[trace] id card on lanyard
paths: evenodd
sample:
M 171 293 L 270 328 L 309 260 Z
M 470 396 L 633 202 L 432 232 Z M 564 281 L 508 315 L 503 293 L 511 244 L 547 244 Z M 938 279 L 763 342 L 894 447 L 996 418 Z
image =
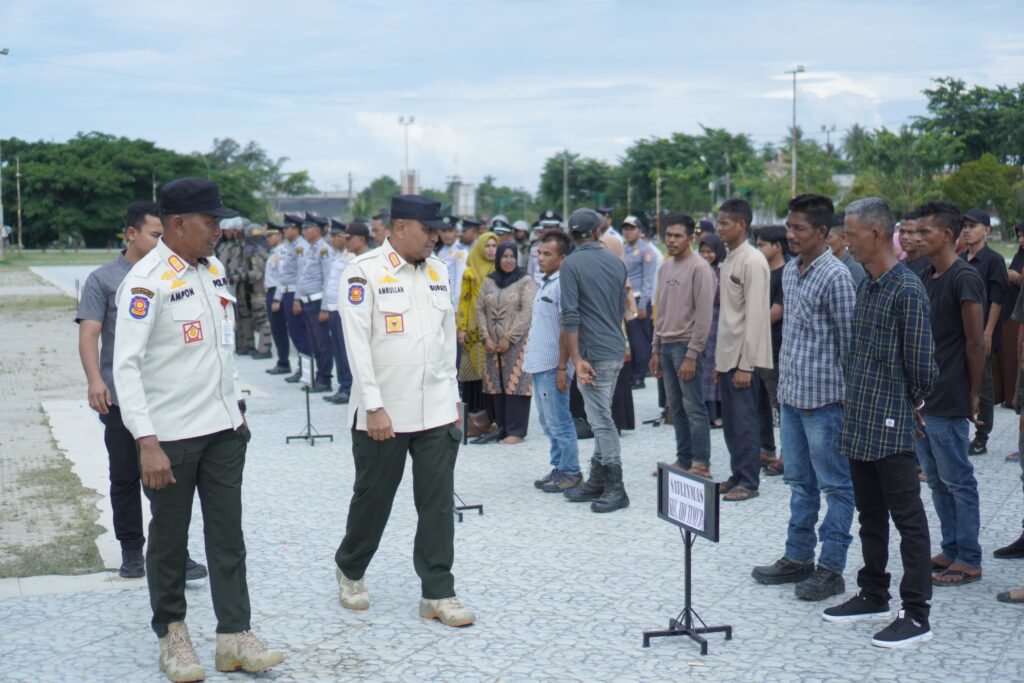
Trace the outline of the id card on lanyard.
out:
M 235 323 L 233 319 L 229 317 L 229 303 L 228 299 L 221 297 L 220 300 L 224 314 L 221 330 L 221 344 L 224 346 L 235 347 Z

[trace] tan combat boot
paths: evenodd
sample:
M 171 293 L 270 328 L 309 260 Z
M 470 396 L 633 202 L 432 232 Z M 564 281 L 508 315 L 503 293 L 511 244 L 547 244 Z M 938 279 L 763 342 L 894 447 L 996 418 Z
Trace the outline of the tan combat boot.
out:
M 217 634 L 216 655 L 216 667 L 218 671 L 226 672 L 241 669 L 249 673 L 261 672 L 281 663 L 284 659 L 283 653 L 276 650 L 268 650 L 264 645 L 250 630 L 227 634 Z
M 205 673 L 191 642 L 187 627 L 184 621 L 168 624 L 168 633 L 163 637 L 159 639 L 159 662 L 160 668 L 170 680 L 179 683 L 185 683 L 204 680 Z
M 336 568 L 336 575 L 339 586 L 339 600 L 341 605 L 347 609 L 357 611 L 367 610 L 370 603 L 370 597 L 365 585 L 364 579 L 353 580 L 346 577 L 340 568 Z
M 446 626 L 457 627 L 467 626 L 475 623 L 475 616 L 473 612 L 463 606 L 457 597 L 452 597 L 434 600 L 422 598 L 419 609 L 419 616 L 424 619 L 436 619 Z

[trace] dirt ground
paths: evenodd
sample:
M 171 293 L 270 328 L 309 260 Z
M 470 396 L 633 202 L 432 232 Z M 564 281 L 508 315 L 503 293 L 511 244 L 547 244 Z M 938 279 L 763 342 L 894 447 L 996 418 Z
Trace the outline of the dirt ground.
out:
M 71 574 L 97 571 L 103 568 L 94 540 L 102 529 L 96 525 L 96 494 L 84 488 L 52 437 L 42 405 L 44 400 L 73 397 L 84 390 L 84 379 L 77 353 L 77 328 L 74 323 L 75 302 L 24 268 L 0 268 L 0 453 L 0 578 L 46 574 Z

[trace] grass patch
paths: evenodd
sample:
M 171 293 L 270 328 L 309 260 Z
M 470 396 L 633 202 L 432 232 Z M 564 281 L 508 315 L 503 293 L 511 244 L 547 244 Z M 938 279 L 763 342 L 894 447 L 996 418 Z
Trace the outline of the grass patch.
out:
M 74 298 L 62 295 L 46 295 L 44 296 L 9 297 L 0 297 L 0 314 L 8 314 L 23 313 L 41 310 L 52 310 L 61 309 L 65 311 L 76 311 Z
M 94 541 L 94 536 L 83 537 L 78 534 L 68 534 L 46 544 L 29 547 L 17 545 L 4 546 L 4 553 L 14 557 L 10 561 L 0 564 L 0 578 L 9 578 L 56 574 L 61 575 L 72 575 L 98 572 L 104 569 L 98 550 Z
M 69 251 L 50 251 L 26 250 L 19 254 L 16 249 L 5 249 L 4 261 L 0 261 L 0 269 L 26 269 L 33 266 L 60 266 L 101 265 L 116 258 L 118 252 L 114 250 L 85 250 L 77 252 Z

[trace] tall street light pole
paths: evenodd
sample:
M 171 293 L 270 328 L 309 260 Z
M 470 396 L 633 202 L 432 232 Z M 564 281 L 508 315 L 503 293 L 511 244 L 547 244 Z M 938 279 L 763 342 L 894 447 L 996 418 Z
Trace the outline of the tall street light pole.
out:
M 409 127 L 415 123 L 415 116 L 409 116 L 408 119 L 403 116 L 399 116 L 399 123 L 404 127 L 404 157 L 403 180 L 403 192 L 407 191 L 404 185 L 408 181 L 409 175 Z M 410 182 L 408 192 L 412 193 L 412 185 Z
M 3 200 L 2 191 L 2 173 L 3 169 L 2 158 L 2 154 L 0 154 L 0 260 L 3 260 L 4 254 L 3 234 L 5 225 L 4 220 Z M 2 48 L 0 51 L 0 56 L 6 56 L 10 53 L 8 48 Z
M 792 74 L 793 82 L 792 116 L 791 143 L 791 196 L 796 196 L 797 188 L 797 146 L 796 101 L 796 77 L 798 73 L 804 73 L 806 68 L 802 65 L 799 65 L 795 68 L 784 73 Z

